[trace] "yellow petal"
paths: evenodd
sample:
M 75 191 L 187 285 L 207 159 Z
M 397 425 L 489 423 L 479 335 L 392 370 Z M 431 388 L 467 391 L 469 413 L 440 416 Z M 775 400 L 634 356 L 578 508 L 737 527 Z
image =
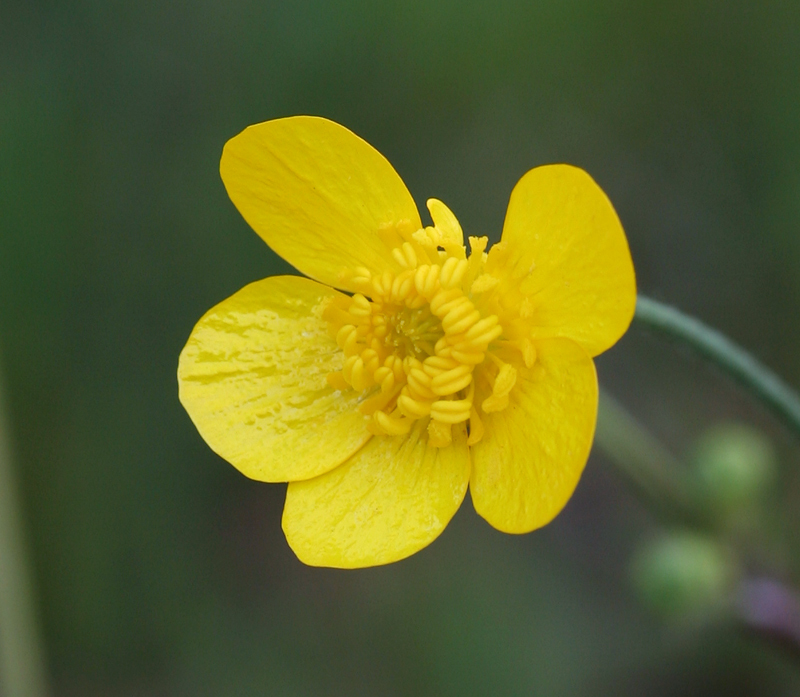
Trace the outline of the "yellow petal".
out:
M 440 534 L 460 506 L 465 494 L 469 478 L 469 457 L 464 426 L 455 427 L 452 446 L 437 448 L 427 445 L 422 421 L 418 421 L 408 435 L 395 437 L 382 436 L 374 438 L 347 462 L 330 472 L 314 479 L 289 484 L 283 518 L 283 528 L 290 545 L 303 563 L 315 566 L 354 568 L 384 564 L 404 558 L 428 545 Z
M 307 279 L 283 275 L 250 284 L 212 309 L 198 322 L 180 356 L 178 372 L 180 399 L 208 446 L 250 478 L 265 481 L 289 481 L 313 477 L 334 468 L 358 450 L 370 437 L 358 407 L 362 396 L 351 390 L 339 392 L 328 383 L 327 375 L 342 368 L 343 356 L 321 317 L 324 304 L 339 292 Z
M 353 291 L 359 288 L 343 276 L 360 266 L 377 273 L 402 270 L 384 241 L 387 235 L 396 242 L 393 225 L 404 224 L 414 231 L 422 227 L 417 208 L 405 185 L 387 160 L 369 144 L 342 126 L 323 118 L 299 116 L 270 121 L 251 126 L 225 144 L 220 165 L 221 176 L 231 199 L 247 222 L 276 252 L 306 275 L 327 284 Z
M 553 339 L 539 342 L 536 364 L 530 369 L 519 365 L 517 382 L 509 394 L 509 405 L 502 411 L 482 414 L 484 436 L 472 449 L 471 494 L 476 511 L 497 529 L 512 533 L 528 532 L 549 523 L 562 509 L 574 491 L 590 452 L 597 415 L 598 389 L 593 361 L 581 347 L 570 340 Z
M 523 279 L 520 288 L 533 301 L 533 320 L 539 336 L 557 336 L 569 338 L 579 343 L 593 356 L 612 346 L 624 333 L 632 320 L 636 298 L 635 276 L 627 241 L 619 219 L 606 195 L 585 171 L 568 165 L 552 165 L 535 168 L 524 175 L 512 192 L 502 236 L 515 263 L 512 276 Z

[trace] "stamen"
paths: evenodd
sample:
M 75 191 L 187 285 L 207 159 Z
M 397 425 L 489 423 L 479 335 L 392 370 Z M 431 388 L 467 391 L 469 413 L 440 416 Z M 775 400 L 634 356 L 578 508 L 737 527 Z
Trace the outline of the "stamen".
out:
M 429 376 L 433 378 L 445 371 L 451 370 L 459 365 L 458 361 L 452 358 L 439 355 L 431 355 L 423 361 L 423 369 Z
M 357 333 L 357 328 L 353 325 L 348 324 L 341 327 L 336 337 L 337 344 L 342 349 L 346 356 L 351 355 L 355 347 L 358 338 Z
M 431 420 L 428 426 L 429 441 L 429 445 L 439 448 L 448 446 L 452 443 L 451 425 L 435 420 Z
M 472 284 L 469 291 L 473 294 L 480 294 L 492 289 L 499 284 L 499 279 L 489 274 L 485 273 L 477 278 Z
M 394 436 L 405 435 L 410 431 L 413 424 L 413 420 L 407 417 L 400 416 L 398 417 L 390 416 L 381 411 L 376 411 L 372 417 L 386 434 Z
M 344 391 L 350 388 L 350 384 L 345 379 L 341 371 L 336 371 L 328 374 L 326 378 L 329 385 L 336 390 Z
M 500 396 L 505 396 L 510 392 L 516 381 L 517 377 L 517 370 L 508 364 L 504 364 L 501 368 L 495 380 L 493 387 L 493 394 Z
M 517 378 L 517 370 L 510 365 L 504 363 L 493 354 L 489 354 L 493 361 L 499 365 L 500 369 L 494 380 L 492 395 L 486 398 L 481 405 L 483 411 L 487 413 L 501 411 L 507 407 L 509 402 L 508 395 L 515 383 Z
M 432 198 L 428 203 L 434 226 L 415 230 L 407 220 L 383 226 L 378 234 L 391 251 L 398 274 L 387 271 L 375 275 L 365 268 L 342 272 L 352 288 L 362 291 L 330 301 L 320 312 L 344 355 L 342 370 L 327 375 L 328 384 L 336 390 L 353 389 L 365 395 L 358 410 L 370 417 L 367 427 L 372 434 L 398 436 L 409 432 L 416 420 L 426 419 L 429 446 L 444 447 L 452 442 L 452 425 L 468 422 L 468 445 L 473 445 L 483 439 L 484 427 L 475 402 L 476 378 L 484 391 L 491 385 L 491 394 L 483 398 L 480 407 L 485 413 L 505 409 L 517 378 L 516 368 L 500 359 L 496 351 L 530 368 L 537 359 L 529 324 L 523 321 L 534 313 L 534 303 L 506 278 L 508 250 L 500 243 L 487 255 L 487 237 L 469 237 L 471 252 L 467 259 L 461 227 L 452 212 L 441 202 Z
M 462 364 L 457 367 L 436 376 L 431 379 L 431 389 L 437 396 L 444 396 L 455 393 L 462 389 L 466 388 L 472 381 L 472 366 L 467 364 Z
M 412 245 L 408 242 L 404 242 L 402 246 L 392 250 L 392 255 L 399 265 L 407 269 L 414 269 L 417 265 L 417 257 Z
M 430 400 L 435 399 L 437 395 L 430 389 L 430 378 L 421 369 L 413 368 L 407 375 L 407 384 L 413 397 L 417 398 Z
M 531 340 L 527 338 L 517 340 L 496 342 L 499 347 L 515 349 L 521 353 L 524 362 L 527 368 L 531 368 L 535 363 L 537 355 L 536 350 Z
M 445 289 L 440 290 L 430 299 L 430 309 L 432 313 L 441 318 L 453 307 L 447 305 L 450 303 L 459 303 L 463 300 L 467 300 L 460 289 L 456 288 Z
M 484 432 L 484 427 L 482 422 L 474 405 L 470 411 L 469 426 L 469 436 L 467 440 L 467 445 L 472 446 L 478 443 L 483 438 Z
M 415 271 L 412 269 L 408 269 L 395 278 L 391 290 L 391 298 L 392 302 L 398 304 L 408 297 L 413 286 Z
M 364 362 L 361 356 L 356 356 L 350 368 L 350 381 L 354 389 L 359 392 L 364 390 L 370 386 L 371 381 L 364 366 Z
M 459 334 L 465 331 L 475 324 L 481 317 L 480 313 L 469 300 L 465 300 L 465 302 L 459 307 L 452 310 L 442 321 L 442 326 L 446 333 L 451 334 Z
M 438 287 L 438 281 L 441 268 L 437 265 L 424 265 L 417 268 L 415 276 L 415 286 L 418 293 L 425 298 L 430 299 Z
M 442 266 L 442 270 L 440 276 L 440 283 L 443 288 L 459 287 L 469 267 L 468 261 L 461 259 L 457 259 L 454 257 L 449 257 Z
M 486 398 L 481 405 L 482 410 L 486 413 L 497 412 L 504 410 L 508 406 L 509 400 L 508 395 L 498 396 L 493 394 Z
M 370 302 L 364 295 L 358 293 L 353 296 L 349 310 L 350 315 L 357 317 L 367 317 L 371 315 L 372 309 Z
M 359 408 L 360 412 L 366 415 L 372 415 L 377 411 L 382 411 L 390 405 L 393 399 L 395 399 L 400 391 L 399 388 L 390 392 L 378 392 L 362 403 Z
M 398 397 L 397 404 L 398 409 L 405 415 L 414 419 L 419 419 L 429 415 L 431 410 L 431 402 L 426 401 L 413 398 L 407 394 L 402 394 Z
M 322 313 L 322 319 L 330 324 L 339 325 L 349 323 L 351 318 L 347 311 L 337 306 L 334 302 L 330 302 L 326 306 Z

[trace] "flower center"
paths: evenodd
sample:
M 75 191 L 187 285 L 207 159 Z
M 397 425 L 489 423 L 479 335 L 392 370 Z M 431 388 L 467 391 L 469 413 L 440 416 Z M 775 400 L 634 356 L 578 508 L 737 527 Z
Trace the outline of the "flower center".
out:
M 401 435 L 409 432 L 416 420 L 428 419 L 428 443 L 440 448 L 451 442 L 451 426 L 468 421 L 470 446 L 483 437 L 483 427 L 475 402 L 477 380 L 479 393 L 488 393 L 479 406 L 484 413 L 505 409 L 518 372 L 508 361 L 510 351 L 532 366 L 536 356 L 529 338 L 516 331 L 518 308 L 509 309 L 498 294 L 499 279 L 485 272 L 487 237 L 469 237 L 471 252 L 467 258 L 460 226 L 454 215 L 440 202 L 432 198 L 428 203 L 435 226 L 414 231 L 402 223 L 380 231 L 402 272 L 374 275 L 362 267 L 348 272 L 350 283 L 362 290 L 351 297 L 341 296 L 329 304 L 322 313 L 345 356 L 342 371 L 330 374 L 327 381 L 337 389 L 352 389 L 369 394 L 359 409 L 371 417 L 368 426 L 375 435 Z
M 386 325 L 388 329 L 384 342 L 388 347 L 393 347 L 396 354 L 402 357 L 411 356 L 422 361 L 426 358 L 435 354 L 435 344 L 442 335 L 441 320 L 431 313 L 428 306 L 415 309 L 411 309 L 401 304 L 392 312 L 390 308 L 386 315 Z

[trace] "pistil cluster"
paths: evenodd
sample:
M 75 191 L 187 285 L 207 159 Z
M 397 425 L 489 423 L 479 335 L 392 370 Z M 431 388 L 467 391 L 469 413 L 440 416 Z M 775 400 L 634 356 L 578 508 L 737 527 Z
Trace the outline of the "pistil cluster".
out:
M 429 444 L 440 448 L 452 442 L 451 426 L 468 421 L 468 444 L 478 443 L 484 435 L 479 411 L 486 413 L 505 409 L 518 374 L 508 353 L 532 367 L 536 354 L 527 332 L 520 330 L 520 310 L 529 315 L 529 309 L 499 278 L 487 272 L 487 237 L 469 237 L 470 253 L 467 257 L 460 225 L 450 210 L 441 202 L 433 198 L 427 202 L 435 225 L 416 230 L 405 221 L 380 231 L 402 272 L 374 274 L 364 267 L 348 271 L 350 285 L 361 290 L 350 297 L 343 295 L 325 308 L 323 315 L 345 356 L 343 369 L 328 376 L 329 383 L 338 390 L 352 389 L 367 394 L 359 409 L 370 418 L 368 427 L 375 435 L 401 435 L 409 432 L 415 422 L 426 418 Z M 476 390 L 485 397 L 476 405 Z M 492 249 L 502 256 L 501 244 Z

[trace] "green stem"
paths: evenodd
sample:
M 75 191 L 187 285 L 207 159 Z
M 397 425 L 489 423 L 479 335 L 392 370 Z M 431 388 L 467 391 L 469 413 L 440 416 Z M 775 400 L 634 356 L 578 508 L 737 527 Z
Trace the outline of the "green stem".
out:
M 0 693 L 5 697 L 44 697 L 48 692 L 45 665 L 35 617 L 33 596 L 25 551 L 22 519 L 13 469 L 2 400 L 2 392 L 0 389 Z
M 701 527 L 707 525 L 706 517 L 696 503 L 691 484 L 685 475 L 685 469 L 675 457 L 613 397 L 601 389 L 595 438 L 595 443 L 616 466 L 638 495 L 660 514 L 671 521 L 683 524 L 689 523 Z
M 800 397 L 784 381 L 724 335 L 674 308 L 639 294 L 634 320 L 640 325 L 662 333 L 674 340 L 684 343 L 727 373 L 750 392 L 778 416 L 794 435 L 800 438 Z

